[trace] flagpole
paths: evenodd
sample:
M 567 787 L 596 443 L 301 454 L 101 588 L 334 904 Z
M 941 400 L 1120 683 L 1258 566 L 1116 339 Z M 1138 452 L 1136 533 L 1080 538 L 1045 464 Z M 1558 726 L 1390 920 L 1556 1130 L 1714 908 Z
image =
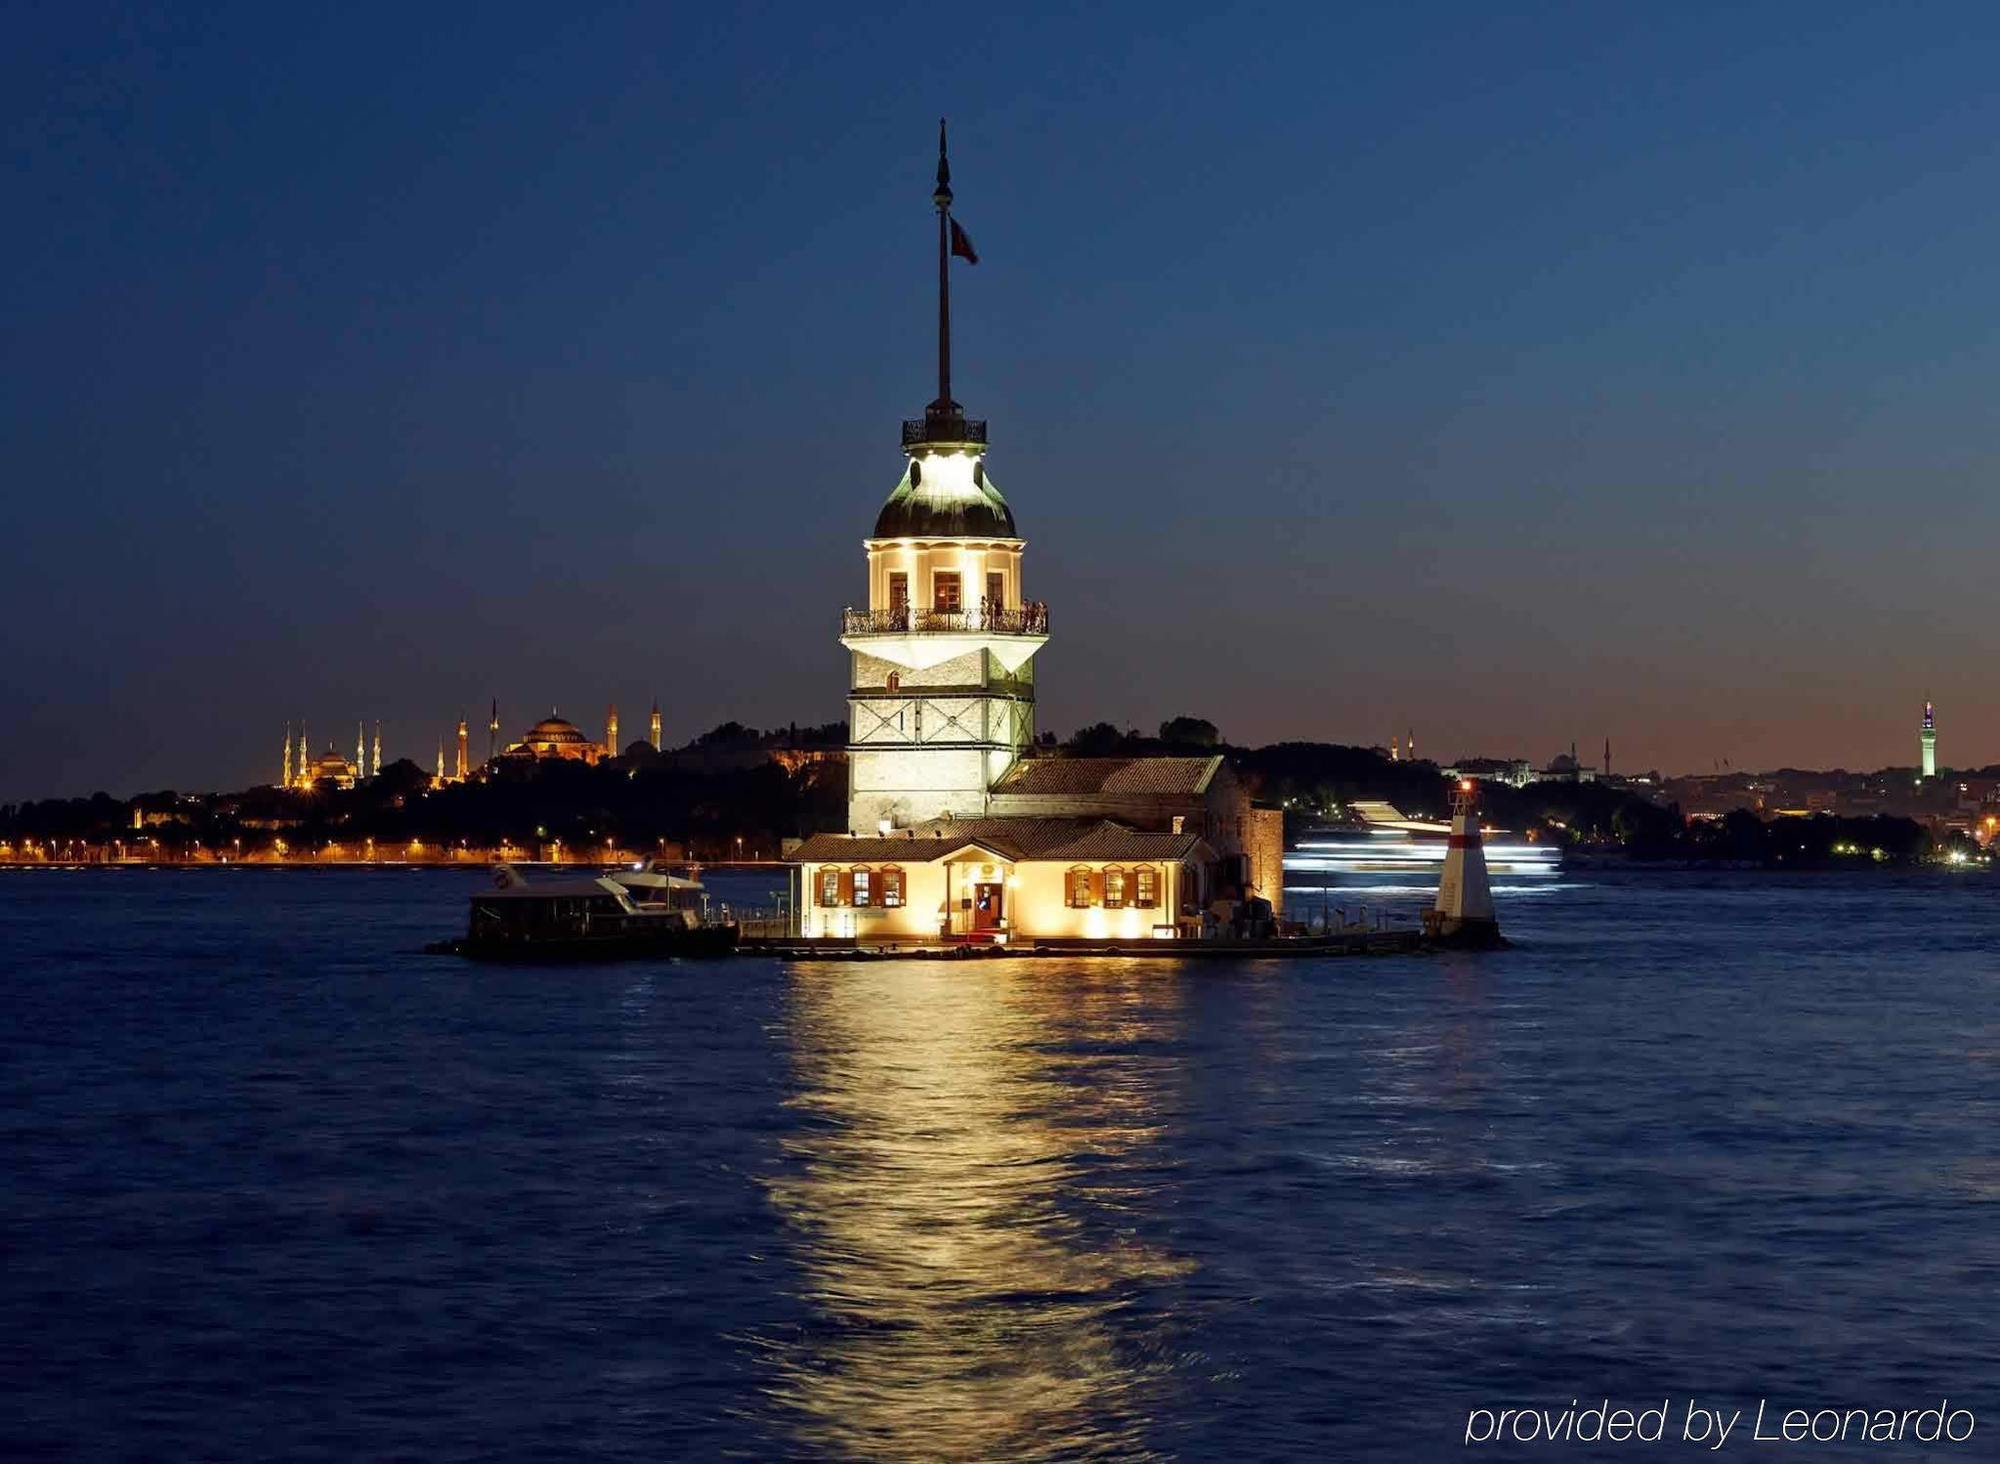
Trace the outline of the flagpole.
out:
M 949 184 L 949 171 L 946 153 L 945 119 L 941 117 L 937 182 L 933 200 L 938 212 L 939 244 L 939 301 L 938 354 L 939 392 L 937 406 L 940 411 L 949 412 L 952 406 L 950 370 L 949 260 L 950 256 L 949 213 L 953 197 Z

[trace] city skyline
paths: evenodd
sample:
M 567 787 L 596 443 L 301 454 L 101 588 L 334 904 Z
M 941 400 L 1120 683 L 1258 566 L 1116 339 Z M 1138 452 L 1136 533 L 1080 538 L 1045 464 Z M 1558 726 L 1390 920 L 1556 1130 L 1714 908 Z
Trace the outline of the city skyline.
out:
M 1426 756 L 1549 756 L 1610 737 L 1624 768 L 1887 767 L 1913 762 L 1914 708 L 1937 701 L 1943 767 L 2000 763 L 2000 693 L 1984 686 L 1975 592 L 1996 442 L 1979 388 L 1991 370 L 1993 111 L 1967 33 L 1777 10 L 1724 26 L 1718 9 L 1639 19 L 1433 6 L 1413 16 L 1298 17 L 1294 47 L 1173 11 L 1143 35 L 1120 23 L 964 19 L 967 65 L 948 85 L 875 86 L 921 61 L 926 35 L 906 19 L 787 31 L 778 16 L 712 18 L 698 35 L 627 15 L 541 32 L 522 9 L 416 22 L 421 43 L 391 58 L 359 18 L 37 15 L 9 69 L 10 178 L 28 224 L 5 243 L 9 381 L 0 467 L 22 491 L 0 583 L 0 635 L 18 714 L 0 737 L 1 799 L 268 782 L 275 726 L 382 720 L 394 760 L 481 709 L 661 704 L 671 745 L 722 721 L 815 724 L 841 715 L 827 606 L 866 601 L 851 550 L 897 472 L 892 427 L 927 390 L 928 236 L 910 191 L 947 111 L 981 263 L 959 283 L 957 396 L 984 419 L 1063 642 L 1039 669 L 1044 727 L 1208 716 L 1233 740 L 1381 743 L 1413 727 Z M 732 88 L 776 30 L 770 105 Z

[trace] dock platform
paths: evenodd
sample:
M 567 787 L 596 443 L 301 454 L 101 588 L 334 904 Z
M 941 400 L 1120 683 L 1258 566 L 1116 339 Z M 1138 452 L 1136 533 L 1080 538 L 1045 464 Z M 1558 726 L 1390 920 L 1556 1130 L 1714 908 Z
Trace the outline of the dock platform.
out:
M 738 945 L 738 954 L 770 956 L 789 961 L 950 960 L 1063 957 L 1172 960 L 1255 960 L 1315 957 L 1423 954 L 1436 945 L 1422 930 L 1388 929 L 1262 940 L 1094 940 L 1069 938 L 1014 942 L 894 942 L 858 938 L 744 937 Z

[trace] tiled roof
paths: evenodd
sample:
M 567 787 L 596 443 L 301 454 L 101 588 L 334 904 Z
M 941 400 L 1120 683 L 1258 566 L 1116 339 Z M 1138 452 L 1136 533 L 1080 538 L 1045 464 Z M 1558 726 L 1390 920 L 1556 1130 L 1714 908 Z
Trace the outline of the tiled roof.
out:
M 894 862 L 924 863 L 950 855 L 977 841 L 968 837 L 939 838 L 851 836 L 839 833 L 821 833 L 805 839 L 789 858 L 792 863 L 861 863 Z M 995 853 L 1012 854 L 1008 850 L 994 849 Z
M 919 837 L 957 838 L 973 841 L 1008 853 L 1010 858 L 1042 858 L 1047 849 L 1065 844 L 1096 826 L 1099 821 L 1092 817 L 1001 817 L 937 820 L 918 826 L 915 831 Z
M 1205 757 L 1151 756 L 1083 758 L 1059 757 L 1026 758 L 1016 763 L 994 788 L 995 795 L 1060 796 L 1193 796 L 1204 792 L 1222 760 L 1220 754 Z
M 1010 861 L 1155 861 L 1180 859 L 1206 847 L 1198 834 L 1141 832 L 1108 820 L 998 817 L 994 818 L 933 821 L 902 835 L 884 837 L 819 834 L 804 841 L 790 858 L 796 863 L 923 863 L 945 858 L 972 846 L 987 850 Z
M 1204 843 L 1199 835 L 1191 832 L 1177 834 L 1135 831 L 1107 821 L 1066 844 L 1046 850 L 1040 857 L 1049 860 L 1090 861 L 1161 861 L 1185 858 Z

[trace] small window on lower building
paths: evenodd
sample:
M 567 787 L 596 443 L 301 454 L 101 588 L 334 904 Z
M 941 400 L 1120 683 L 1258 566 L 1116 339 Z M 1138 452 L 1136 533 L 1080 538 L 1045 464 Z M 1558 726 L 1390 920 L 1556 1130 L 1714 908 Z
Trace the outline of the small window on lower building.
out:
M 1094 904 L 1092 872 L 1086 868 L 1076 868 L 1068 871 L 1066 878 L 1067 903 L 1070 908 L 1089 908 Z
M 1109 908 L 1122 908 L 1126 905 L 1127 889 L 1127 872 L 1119 868 L 1109 868 L 1104 873 L 1104 907 Z
M 904 871 L 899 867 L 888 867 L 880 871 L 880 889 L 881 905 L 886 908 L 901 907 L 904 903 Z
M 823 867 L 819 873 L 819 904 L 823 907 L 837 907 L 840 903 L 840 870 L 836 867 Z
M 856 868 L 853 873 L 853 905 L 857 908 L 863 908 L 871 905 L 871 871 L 864 868 Z
M 1159 902 L 1158 887 L 1158 872 L 1150 867 L 1142 867 L 1134 872 L 1134 895 L 1133 902 L 1136 907 L 1144 909 L 1156 908 Z

